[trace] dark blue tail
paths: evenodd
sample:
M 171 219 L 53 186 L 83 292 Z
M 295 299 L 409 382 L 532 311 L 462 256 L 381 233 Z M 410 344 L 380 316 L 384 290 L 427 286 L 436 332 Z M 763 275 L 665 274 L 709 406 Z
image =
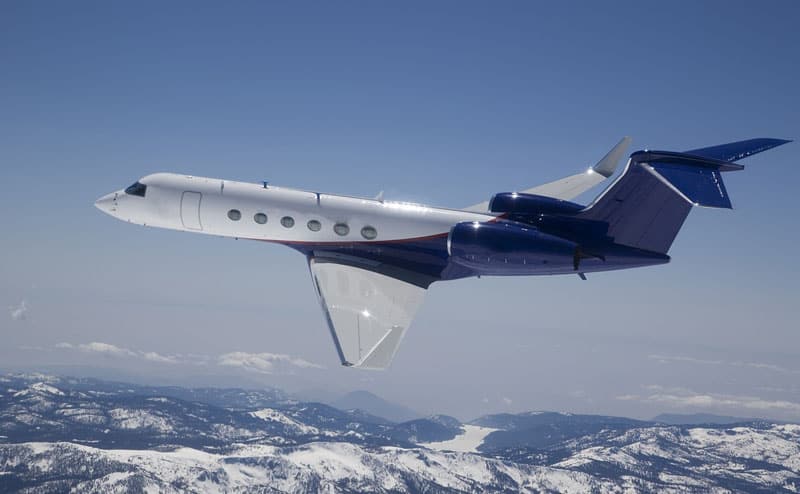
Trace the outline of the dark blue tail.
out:
M 588 207 L 576 215 L 583 219 L 605 223 L 607 227 L 607 234 L 615 243 L 664 254 L 668 251 L 692 206 L 731 208 L 731 203 L 720 173 L 727 171 L 741 170 L 743 166 L 732 162 L 789 142 L 785 140 L 761 138 L 742 141 L 680 153 L 660 151 L 640 151 L 633 153 L 623 174 Z

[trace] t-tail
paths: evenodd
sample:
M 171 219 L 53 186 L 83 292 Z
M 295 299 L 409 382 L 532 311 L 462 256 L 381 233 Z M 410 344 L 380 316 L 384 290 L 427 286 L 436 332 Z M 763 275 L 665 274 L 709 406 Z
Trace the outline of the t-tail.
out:
M 692 206 L 720 208 L 731 208 L 731 202 L 722 178 L 722 173 L 744 169 L 736 161 L 781 145 L 791 141 L 768 138 L 758 138 L 688 151 L 683 153 L 660 151 L 639 151 L 632 154 L 625 170 L 616 181 L 603 192 L 592 204 L 576 215 L 579 218 L 607 225 L 606 236 L 614 243 L 666 255 Z

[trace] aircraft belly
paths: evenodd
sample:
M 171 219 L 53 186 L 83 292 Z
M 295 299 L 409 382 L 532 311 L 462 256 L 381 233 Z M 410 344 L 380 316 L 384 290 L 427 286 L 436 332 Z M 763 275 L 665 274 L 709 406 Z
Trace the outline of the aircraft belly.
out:
M 462 259 L 455 261 L 451 258 L 448 266 L 441 274 L 441 280 L 456 279 L 473 276 L 527 276 L 560 275 L 611 271 L 664 264 L 669 262 L 669 257 L 647 253 L 621 253 L 607 255 L 602 258 L 587 258 L 581 259 L 578 269 L 571 263 L 536 262 L 532 256 L 528 257 L 520 254 L 514 254 L 506 256 L 493 256 L 486 259 L 467 262 Z

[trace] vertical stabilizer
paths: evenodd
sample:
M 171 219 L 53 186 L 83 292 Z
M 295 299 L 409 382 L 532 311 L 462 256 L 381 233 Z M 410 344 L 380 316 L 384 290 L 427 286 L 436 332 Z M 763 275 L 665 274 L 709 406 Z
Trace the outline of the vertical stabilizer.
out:
M 633 153 L 623 174 L 588 207 L 578 214 L 578 218 L 605 224 L 607 238 L 615 243 L 659 253 L 667 253 L 680 229 L 693 206 L 720 208 L 731 208 L 731 202 L 722 178 L 722 172 L 740 170 L 744 167 L 732 161 L 749 156 L 788 142 L 776 139 L 755 139 L 695 150 L 691 154 L 662 151 L 640 151 Z

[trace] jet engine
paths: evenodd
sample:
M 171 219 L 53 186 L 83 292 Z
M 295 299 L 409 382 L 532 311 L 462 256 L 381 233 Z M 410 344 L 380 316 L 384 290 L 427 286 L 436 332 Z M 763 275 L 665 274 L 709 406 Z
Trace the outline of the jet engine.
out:
M 579 245 L 569 240 L 542 232 L 525 224 L 505 221 L 495 222 L 466 222 L 457 224 L 452 228 L 448 238 L 448 249 L 451 261 L 465 267 L 469 268 L 477 274 L 515 274 L 520 272 L 545 274 L 549 273 L 577 271 L 582 255 Z
M 489 211 L 496 213 L 503 213 L 513 215 L 536 215 L 543 214 L 572 215 L 585 208 L 582 205 L 568 201 L 540 195 L 511 192 L 503 192 L 494 195 L 489 204 Z

